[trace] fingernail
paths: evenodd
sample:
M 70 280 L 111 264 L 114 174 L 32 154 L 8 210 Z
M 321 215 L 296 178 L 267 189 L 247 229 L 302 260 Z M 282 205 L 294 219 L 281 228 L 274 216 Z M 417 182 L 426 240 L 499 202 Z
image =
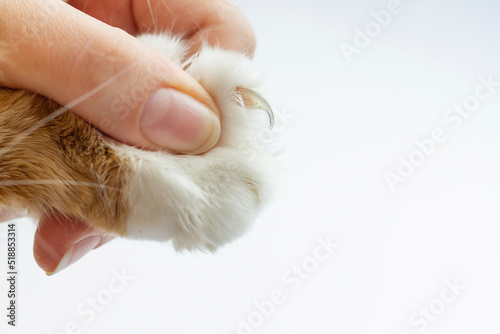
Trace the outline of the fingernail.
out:
M 100 243 L 101 239 L 98 235 L 94 235 L 81 240 L 69 249 L 64 255 L 59 262 L 56 268 L 53 272 L 46 272 L 47 275 L 50 276 L 55 274 L 61 271 L 77 261 L 93 249 Z
M 160 146 L 182 153 L 202 153 L 213 147 L 216 143 L 220 135 L 220 124 L 215 114 L 202 104 L 193 98 L 172 88 L 161 88 L 153 94 L 145 104 L 140 117 L 140 125 L 142 133 L 151 141 Z

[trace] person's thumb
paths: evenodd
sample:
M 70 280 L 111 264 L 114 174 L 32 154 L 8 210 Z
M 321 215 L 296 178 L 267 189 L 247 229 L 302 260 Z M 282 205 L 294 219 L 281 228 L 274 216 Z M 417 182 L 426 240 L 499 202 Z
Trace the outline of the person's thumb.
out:
M 192 78 L 170 60 L 141 44 L 137 39 L 121 30 L 107 25 L 58 0 L 2 0 L 0 4 L 0 85 L 37 92 L 66 106 L 106 134 L 124 143 L 149 149 L 169 149 L 177 152 L 197 154 L 207 151 L 215 145 L 220 135 L 220 126 L 217 107 L 207 92 Z

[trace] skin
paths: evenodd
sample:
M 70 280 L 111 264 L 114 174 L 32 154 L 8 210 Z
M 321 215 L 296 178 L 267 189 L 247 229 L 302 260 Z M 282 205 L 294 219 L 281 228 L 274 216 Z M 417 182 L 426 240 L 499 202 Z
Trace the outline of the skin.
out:
M 160 147 L 144 138 L 137 124 L 140 111 L 150 93 L 160 87 L 169 86 L 189 95 L 203 104 L 212 112 L 218 115 L 217 107 L 207 92 L 193 79 L 168 59 L 140 44 L 133 36 L 149 32 L 166 32 L 184 35 L 188 40 L 190 54 L 195 53 L 203 43 L 252 55 L 255 48 L 255 39 L 251 26 L 240 11 L 228 0 L 79 0 L 70 1 L 50 0 L 2 0 L 0 6 L 0 86 L 34 91 L 65 105 L 71 103 L 90 91 L 107 83 L 103 88 L 72 107 L 73 111 L 105 133 L 124 143 L 150 149 L 169 149 L 174 152 L 176 147 Z M 78 220 L 53 216 L 41 219 L 35 236 L 34 255 L 40 267 L 47 272 L 53 272 L 64 254 L 80 241 L 92 236 L 99 237 L 98 247 L 113 238 Z M 134 89 L 144 81 L 151 82 L 152 77 L 154 82 L 140 93 L 124 117 L 109 112 L 110 107 L 120 94 L 135 93 Z M 16 214 L 3 207 L 0 218 Z M 194 154 L 206 151 L 212 147 L 193 147 Z M 110 82 L 108 78 L 120 78 Z

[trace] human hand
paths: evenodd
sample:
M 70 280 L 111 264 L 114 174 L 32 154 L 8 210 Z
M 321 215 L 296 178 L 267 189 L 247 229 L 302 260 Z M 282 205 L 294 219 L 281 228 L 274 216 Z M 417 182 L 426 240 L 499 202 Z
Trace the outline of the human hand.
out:
M 0 6 L 0 85 L 13 88 L 32 90 L 70 107 L 73 111 L 111 137 L 128 144 L 151 149 L 167 149 L 183 153 L 203 153 L 215 145 L 220 133 L 217 108 L 214 102 L 198 83 L 165 57 L 145 47 L 131 36 L 146 32 L 163 31 L 189 36 L 190 53 L 195 53 L 202 43 L 216 44 L 222 47 L 251 54 L 256 46 L 252 30 L 240 11 L 221 0 L 151 0 L 147 1 L 77 0 L 66 3 L 56 0 L 2 0 Z M 40 222 L 35 236 L 34 255 L 40 267 L 50 273 L 64 268 L 95 247 L 111 239 L 83 222 L 55 217 L 44 217 Z M 230 15 L 221 15 L 220 4 L 232 9 Z M 159 111 L 162 115 L 156 123 L 148 122 L 147 116 L 152 113 L 157 120 Z M 174 88 L 166 91 L 163 87 Z

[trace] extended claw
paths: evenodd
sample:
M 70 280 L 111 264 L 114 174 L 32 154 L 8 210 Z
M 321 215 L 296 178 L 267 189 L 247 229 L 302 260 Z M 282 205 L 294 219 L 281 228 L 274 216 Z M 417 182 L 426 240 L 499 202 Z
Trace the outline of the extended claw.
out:
M 250 89 L 238 87 L 237 89 L 242 96 L 243 102 L 246 107 L 251 107 L 263 110 L 267 113 L 268 117 L 269 117 L 270 127 L 272 129 L 274 125 L 274 114 L 272 109 L 266 100 L 262 97 L 256 92 Z

